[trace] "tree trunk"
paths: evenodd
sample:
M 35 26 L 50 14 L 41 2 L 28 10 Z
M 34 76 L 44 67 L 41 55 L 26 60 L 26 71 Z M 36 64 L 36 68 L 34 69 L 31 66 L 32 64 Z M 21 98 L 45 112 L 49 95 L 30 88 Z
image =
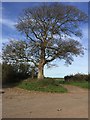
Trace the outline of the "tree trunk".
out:
M 32 67 L 32 73 L 31 78 L 34 79 L 34 69 Z
M 46 44 L 42 43 L 41 46 L 41 52 L 40 59 L 38 67 L 38 79 L 40 80 L 44 79 L 44 71 L 45 59 L 45 46 L 44 45 Z
M 44 66 L 43 65 L 39 65 L 38 70 L 38 80 L 40 80 L 44 79 Z

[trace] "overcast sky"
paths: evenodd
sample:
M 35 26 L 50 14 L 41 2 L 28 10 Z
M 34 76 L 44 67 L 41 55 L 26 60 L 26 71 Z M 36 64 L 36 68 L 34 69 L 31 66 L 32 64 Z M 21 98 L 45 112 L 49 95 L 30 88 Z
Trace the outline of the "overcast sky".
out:
M 33 7 L 38 6 L 43 3 L 37 2 L 36 3 L 30 2 L 18 2 L 20 3 L 16 2 L 3 2 L 2 4 L 2 8 L 0 5 L 0 10 L 2 10 L 2 18 L 0 15 L 0 26 L 2 23 L 2 42 L 6 42 L 10 39 L 12 38 L 17 39 L 24 39 L 24 35 L 23 37 L 16 29 L 14 25 L 17 23 L 18 17 L 21 13 L 22 15 L 22 10 L 28 7 Z M 74 61 L 71 66 L 70 64 L 68 67 L 64 65 L 64 61 L 54 61 L 54 63 L 57 63 L 58 67 L 54 67 L 50 68 L 46 69 L 48 68 L 45 66 L 45 70 L 44 73 L 46 77 L 65 77 L 63 76 L 77 73 L 86 73 L 84 74 L 88 73 L 88 50 L 86 50 L 84 55 L 85 56 L 81 57 L 74 58 Z M 83 34 L 83 38 L 82 39 L 78 39 L 83 45 L 84 47 L 88 49 L 88 24 L 83 24 L 85 25 L 80 26 L 82 30 Z M 86 2 L 82 3 L 84 2 L 72 2 L 66 3 L 66 2 L 63 4 L 69 4 L 73 5 L 77 7 L 83 11 L 88 14 L 88 3 Z M 76 37 L 75 39 L 77 39 Z

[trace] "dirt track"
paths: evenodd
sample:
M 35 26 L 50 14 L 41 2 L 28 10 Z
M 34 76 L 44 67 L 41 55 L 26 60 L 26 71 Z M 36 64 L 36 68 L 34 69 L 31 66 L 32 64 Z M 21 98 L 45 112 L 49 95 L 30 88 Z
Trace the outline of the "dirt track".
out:
M 64 94 L 50 93 L 36 92 L 32 92 L 25 90 L 24 90 L 17 88 L 11 88 L 5 89 L 5 93 L 3 95 L 3 118 L 88 118 L 88 92 L 87 90 L 76 87 L 65 85 L 66 89 L 67 87 L 69 91 L 69 93 L 62 93 Z

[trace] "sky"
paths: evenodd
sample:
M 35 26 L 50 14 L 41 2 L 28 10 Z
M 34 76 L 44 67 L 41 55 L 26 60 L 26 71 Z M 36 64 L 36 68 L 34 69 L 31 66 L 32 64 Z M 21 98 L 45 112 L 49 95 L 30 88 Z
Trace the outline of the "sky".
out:
M 2 10 L 2 16 L 0 16 L 0 25 L 2 25 L 2 38 L 1 38 L 4 43 L 10 40 L 11 39 L 24 39 L 24 36 L 16 30 L 15 25 L 16 24 L 18 20 L 18 16 L 22 14 L 23 9 L 27 8 L 28 7 L 33 7 L 38 6 L 43 3 L 33 2 L 4 2 L 3 1 L 2 6 L 2 8 L 0 4 L 0 10 Z M 76 38 L 75 39 L 80 41 L 85 48 L 87 48 L 87 50 L 85 50 L 85 53 L 83 57 L 78 57 L 76 58 L 75 56 L 74 61 L 72 64 L 73 65 L 66 66 L 63 60 L 60 61 L 56 60 L 52 62 L 57 64 L 57 67 L 46 68 L 48 67 L 45 64 L 44 73 L 45 77 L 64 77 L 65 75 L 69 75 L 78 73 L 82 73 L 87 74 L 88 72 L 88 24 L 83 24 L 85 25 L 80 26 L 83 33 L 83 37 L 82 39 Z M 84 2 L 66 2 L 63 4 L 68 4 L 73 5 L 77 7 L 83 11 L 88 14 L 88 3 L 86 2 L 82 3 Z M 1 49 L 1 44 L 0 47 Z

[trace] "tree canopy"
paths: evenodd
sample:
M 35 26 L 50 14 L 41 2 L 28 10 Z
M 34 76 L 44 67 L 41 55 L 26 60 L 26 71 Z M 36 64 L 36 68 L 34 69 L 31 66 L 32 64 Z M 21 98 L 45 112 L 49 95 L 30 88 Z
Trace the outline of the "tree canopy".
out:
M 88 20 L 88 16 L 83 12 L 74 6 L 67 5 L 60 3 L 53 3 L 49 4 L 47 3 L 40 6 L 33 8 L 29 8 L 25 9 L 22 15 L 20 16 L 17 24 L 16 27 L 20 32 L 26 36 L 27 41 L 25 41 L 22 45 L 18 46 L 19 45 L 15 46 L 15 51 L 17 47 L 21 47 L 19 50 L 20 50 L 20 54 L 17 52 L 21 58 L 25 55 L 25 59 L 31 60 L 37 67 L 38 65 L 38 79 L 43 79 L 44 75 L 43 76 L 43 71 L 44 65 L 58 58 L 61 60 L 62 59 L 63 59 L 67 62 L 65 63 L 71 64 L 73 60 L 73 56 L 77 56 L 83 54 L 84 52 L 84 50 L 80 42 L 75 40 L 74 41 L 74 36 L 82 38 L 82 33 L 79 26 L 81 22 L 82 23 L 86 23 Z M 23 50 L 25 49 L 25 53 Z M 23 56 L 20 55 L 22 55 L 23 53 Z

